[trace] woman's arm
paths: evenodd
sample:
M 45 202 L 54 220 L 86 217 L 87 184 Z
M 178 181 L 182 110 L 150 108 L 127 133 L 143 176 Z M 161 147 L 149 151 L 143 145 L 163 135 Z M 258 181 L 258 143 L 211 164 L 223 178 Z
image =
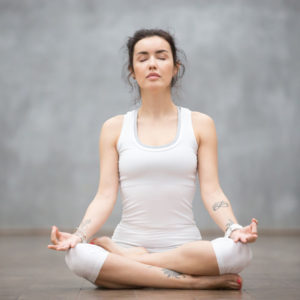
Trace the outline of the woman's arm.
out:
M 115 205 L 117 198 L 119 184 L 118 163 L 118 153 L 116 147 L 116 143 L 120 128 L 120 117 L 116 116 L 105 121 L 100 132 L 99 145 L 100 175 L 98 190 L 96 195 L 88 207 L 84 216 L 77 230 L 86 234 L 85 238 L 88 239 L 94 235 L 99 230 L 109 217 Z
M 70 247 L 74 247 L 79 240 L 83 241 L 87 240 L 95 234 L 102 226 L 106 221 L 110 215 L 116 202 L 117 198 L 119 183 L 118 158 L 118 154 L 116 146 L 117 139 L 119 135 L 122 122 L 121 115 L 108 119 L 102 126 L 99 139 L 100 174 L 98 190 L 95 197 L 89 205 L 79 226 L 74 234 L 62 233 L 58 231 L 57 227 L 52 227 L 51 240 L 54 245 L 49 245 L 48 248 L 56 250 L 65 250 Z
M 201 195 L 206 208 L 212 218 L 221 229 L 225 232 L 230 225 L 238 222 L 234 214 L 229 200 L 223 192 L 218 180 L 218 163 L 217 142 L 217 138 L 215 126 L 213 119 L 207 115 L 197 112 L 193 114 L 193 119 L 196 123 L 198 134 L 199 145 L 198 150 L 198 170 Z
M 218 170 L 217 137 L 214 122 L 210 117 L 197 111 L 194 119 L 196 122 L 199 129 L 198 167 L 201 195 L 206 208 L 212 218 L 221 229 L 225 232 L 233 224 L 239 224 L 233 212 L 230 202 L 223 192 L 218 180 Z M 243 228 L 232 231 L 229 236 L 231 238 L 236 242 L 241 241 L 242 243 L 255 242 L 258 236 L 257 229 L 258 221 L 253 218 L 250 225 L 243 227 Z

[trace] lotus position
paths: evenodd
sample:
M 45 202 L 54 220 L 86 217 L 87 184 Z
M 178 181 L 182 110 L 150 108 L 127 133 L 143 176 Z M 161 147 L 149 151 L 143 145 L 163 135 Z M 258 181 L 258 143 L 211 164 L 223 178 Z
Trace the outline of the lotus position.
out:
M 127 65 L 129 83 L 137 88 L 141 105 L 137 108 L 107 119 L 102 126 L 99 139 L 100 175 L 98 190 L 88 207 L 80 224 L 73 233 L 61 232 L 56 226 L 52 226 L 50 250 L 66 251 L 65 259 L 67 266 L 77 275 L 86 279 L 97 286 L 112 289 L 137 288 L 148 287 L 186 289 L 242 289 L 242 279 L 239 273 L 247 267 L 252 259 L 252 251 L 249 244 L 255 242 L 258 236 L 256 219 L 252 218 L 249 225 L 243 226 L 239 224 L 234 214 L 229 200 L 223 192 L 219 182 L 217 156 L 217 136 L 213 119 L 205 114 L 174 103 L 172 97 L 172 91 L 185 69 L 179 55 L 179 51 L 171 34 L 161 29 L 142 29 L 135 32 L 127 41 L 128 60 Z M 203 240 L 194 218 L 193 205 L 197 175 L 199 179 L 201 197 L 209 214 L 222 231 L 223 235 L 211 241 Z M 111 237 L 104 236 L 90 239 L 98 232 L 109 217 L 116 203 L 119 187 L 122 200 L 122 217 Z

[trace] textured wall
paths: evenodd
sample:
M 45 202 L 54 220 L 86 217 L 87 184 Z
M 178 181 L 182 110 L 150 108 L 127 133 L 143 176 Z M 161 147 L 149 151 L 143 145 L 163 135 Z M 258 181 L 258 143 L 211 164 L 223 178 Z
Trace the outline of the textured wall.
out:
M 221 186 L 233 205 L 236 218 L 245 225 L 255 216 L 263 228 L 300 228 L 300 196 L 299 177 L 300 173 L 299 102 L 299 53 L 300 5 L 296 0 L 228 1 L 123 1 L 92 1 L 0 0 L 0 89 L 1 103 L 0 130 L 1 134 L 0 147 L 1 171 L 0 228 L 50 228 L 54 223 L 60 227 L 77 227 L 89 203 L 95 195 L 98 186 L 99 174 L 98 140 L 101 127 L 106 119 L 134 108 L 133 96 L 121 78 L 121 69 L 125 61 L 122 49 L 127 37 L 140 28 L 162 27 L 174 33 L 179 47 L 187 54 L 186 70 L 180 94 L 174 99 L 175 103 L 208 114 L 215 120 L 219 143 L 219 171 Z M 198 187 L 194 202 L 196 220 L 200 228 L 217 228 L 202 204 Z M 116 207 L 102 229 L 114 228 L 120 219 L 121 201 L 119 196 Z

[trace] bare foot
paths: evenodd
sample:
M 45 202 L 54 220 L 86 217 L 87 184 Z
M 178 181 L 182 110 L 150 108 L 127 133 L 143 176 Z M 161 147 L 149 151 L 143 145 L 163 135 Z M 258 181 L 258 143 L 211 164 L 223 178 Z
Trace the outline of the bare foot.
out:
M 227 289 L 240 290 L 242 287 L 242 278 L 237 274 L 222 274 L 224 275 L 214 276 L 196 276 L 192 275 L 193 279 L 194 278 L 195 282 L 193 286 L 196 289 Z
M 138 247 L 126 248 L 118 245 L 109 238 L 110 237 L 104 236 L 103 237 L 97 238 L 92 239 L 90 242 L 94 244 L 102 247 L 108 251 L 112 253 L 113 253 L 124 256 L 128 258 L 134 259 L 141 255 L 149 253 L 144 247 Z
M 113 242 L 110 238 L 106 236 L 102 236 L 102 237 L 92 239 L 90 242 L 91 243 L 102 247 L 108 251 L 116 254 L 122 255 L 125 248 L 120 246 Z

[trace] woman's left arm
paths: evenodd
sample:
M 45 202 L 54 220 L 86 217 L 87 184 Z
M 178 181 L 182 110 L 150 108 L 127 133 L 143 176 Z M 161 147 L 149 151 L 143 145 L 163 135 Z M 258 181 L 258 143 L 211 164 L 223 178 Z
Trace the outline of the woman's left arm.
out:
M 199 136 L 198 159 L 198 171 L 201 195 L 203 202 L 211 217 L 221 229 L 224 233 L 233 224 L 239 224 L 233 212 L 230 202 L 224 193 L 219 183 L 218 172 L 218 164 L 217 137 L 215 125 L 213 119 L 207 115 L 199 112 L 197 112 L 193 114 L 193 123 L 195 120 L 197 127 Z M 230 238 L 234 239 L 235 242 L 240 241 L 244 243 L 256 241 L 257 235 L 257 220 L 253 218 L 251 224 L 240 229 L 235 230 L 230 234 Z

